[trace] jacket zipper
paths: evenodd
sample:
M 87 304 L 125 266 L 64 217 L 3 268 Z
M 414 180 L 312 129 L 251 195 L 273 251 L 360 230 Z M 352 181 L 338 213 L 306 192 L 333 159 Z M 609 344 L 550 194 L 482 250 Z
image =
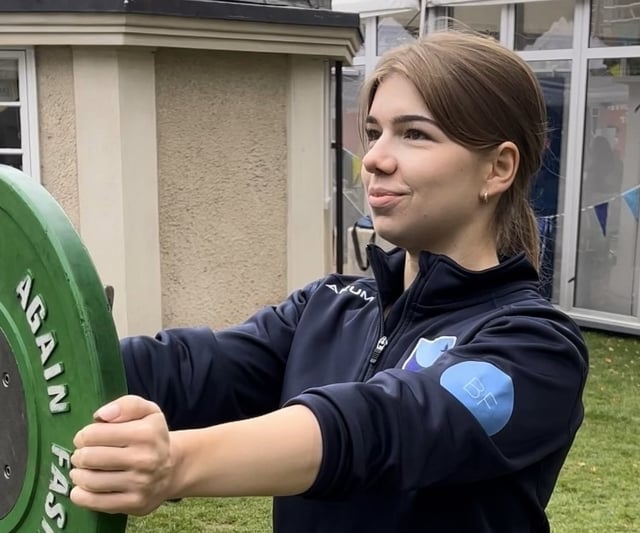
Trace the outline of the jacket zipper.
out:
M 383 335 L 379 337 L 375 347 L 365 367 L 364 373 L 360 374 L 362 378 L 362 381 L 366 381 L 372 377 L 375 371 L 376 366 L 380 360 L 383 353 L 389 344 L 389 336 Z M 406 302 L 400 318 L 394 329 L 390 334 L 391 337 L 395 337 L 396 333 L 401 330 L 404 323 L 410 307 L 413 302 L 412 294 L 410 294 L 407 302 Z M 379 296 L 377 297 L 380 316 L 379 332 L 383 333 L 385 328 L 384 310 Z M 422 282 L 417 290 L 414 285 L 410 290 L 414 293 L 418 290 L 422 290 L 424 282 Z M 372 267 L 376 257 L 372 254 L 370 263 Z
M 364 376 L 363 381 L 366 381 L 373 375 L 375 367 L 381 355 L 387 346 L 388 344 L 388 340 L 387 336 L 383 336 L 379 338 L 376 344 L 375 348 L 370 357 L 368 366 Z

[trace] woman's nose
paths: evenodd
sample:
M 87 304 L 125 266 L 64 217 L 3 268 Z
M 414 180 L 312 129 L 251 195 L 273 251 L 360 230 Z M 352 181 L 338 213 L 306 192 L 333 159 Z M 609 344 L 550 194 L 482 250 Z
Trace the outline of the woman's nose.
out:
M 363 157 L 362 162 L 364 169 L 371 174 L 390 174 L 394 172 L 397 166 L 397 161 L 395 156 L 388 141 L 381 136 L 370 147 Z

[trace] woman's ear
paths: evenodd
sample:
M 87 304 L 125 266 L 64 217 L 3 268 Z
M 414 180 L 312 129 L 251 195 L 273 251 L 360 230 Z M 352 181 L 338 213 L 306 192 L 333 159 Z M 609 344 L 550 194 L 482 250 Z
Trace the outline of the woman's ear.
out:
M 494 150 L 492 158 L 493 162 L 490 174 L 487 177 L 486 188 L 490 196 L 494 196 L 499 195 L 508 189 L 514 180 L 518 170 L 520 157 L 518 147 L 512 142 L 508 141 L 502 143 Z

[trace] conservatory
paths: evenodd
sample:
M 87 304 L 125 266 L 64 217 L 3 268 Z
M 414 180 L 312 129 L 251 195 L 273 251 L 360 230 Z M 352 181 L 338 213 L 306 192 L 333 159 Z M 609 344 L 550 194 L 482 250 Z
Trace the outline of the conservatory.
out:
M 520 2 L 497 0 L 332 0 L 333 10 L 359 12 L 364 42 L 352 65 L 343 71 L 343 140 L 352 173 L 344 178 L 344 223 L 350 225 L 366 211 L 357 175 L 362 149 L 356 127 L 357 91 L 363 79 L 386 50 L 430 32 L 449 28 L 469 29 L 491 35 L 519 53 L 531 66 L 543 87 L 549 118 L 548 150 L 532 191 L 532 198 L 538 217 L 543 249 L 543 285 L 546 296 L 576 319 L 581 325 L 632 333 L 640 333 L 640 253 L 638 228 L 640 207 L 640 151 L 635 143 L 640 139 L 640 3 L 627 0 L 528 0 Z

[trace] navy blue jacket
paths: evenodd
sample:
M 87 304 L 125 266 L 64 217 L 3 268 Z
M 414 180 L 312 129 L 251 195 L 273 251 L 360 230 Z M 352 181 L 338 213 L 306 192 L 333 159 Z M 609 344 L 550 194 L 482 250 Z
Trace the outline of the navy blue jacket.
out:
M 403 291 L 404 251 L 387 253 L 372 247 L 369 252 L 375 280 L 333 274 L 296 292 L 280 305 L 264 309 L 239 326 L 215 332 L 208 328 L 172 329 L 155 336 L 123 339 L 122 348 L 130 392 L 159 403 L 172 429 L 201 427 L 263 414 L 285 405 L 302 404 L 314 411 L 321 427 L 324 454 L 318 478 L 304 495 L 274 499 L 274 530 L 278 533 L 389 533 L 394 532 L 517 533 L 550 531 L 544 511 L 564 460 L 583 417 L 581 398 L 587 372 L 587 351 L 577 325 L 539 295 L 537 274 L 523 254 L 506 260 L 497 267 L 478 273 L 467 271 L 448 258 L 422 252 L 419 275 L 407 291 Z

